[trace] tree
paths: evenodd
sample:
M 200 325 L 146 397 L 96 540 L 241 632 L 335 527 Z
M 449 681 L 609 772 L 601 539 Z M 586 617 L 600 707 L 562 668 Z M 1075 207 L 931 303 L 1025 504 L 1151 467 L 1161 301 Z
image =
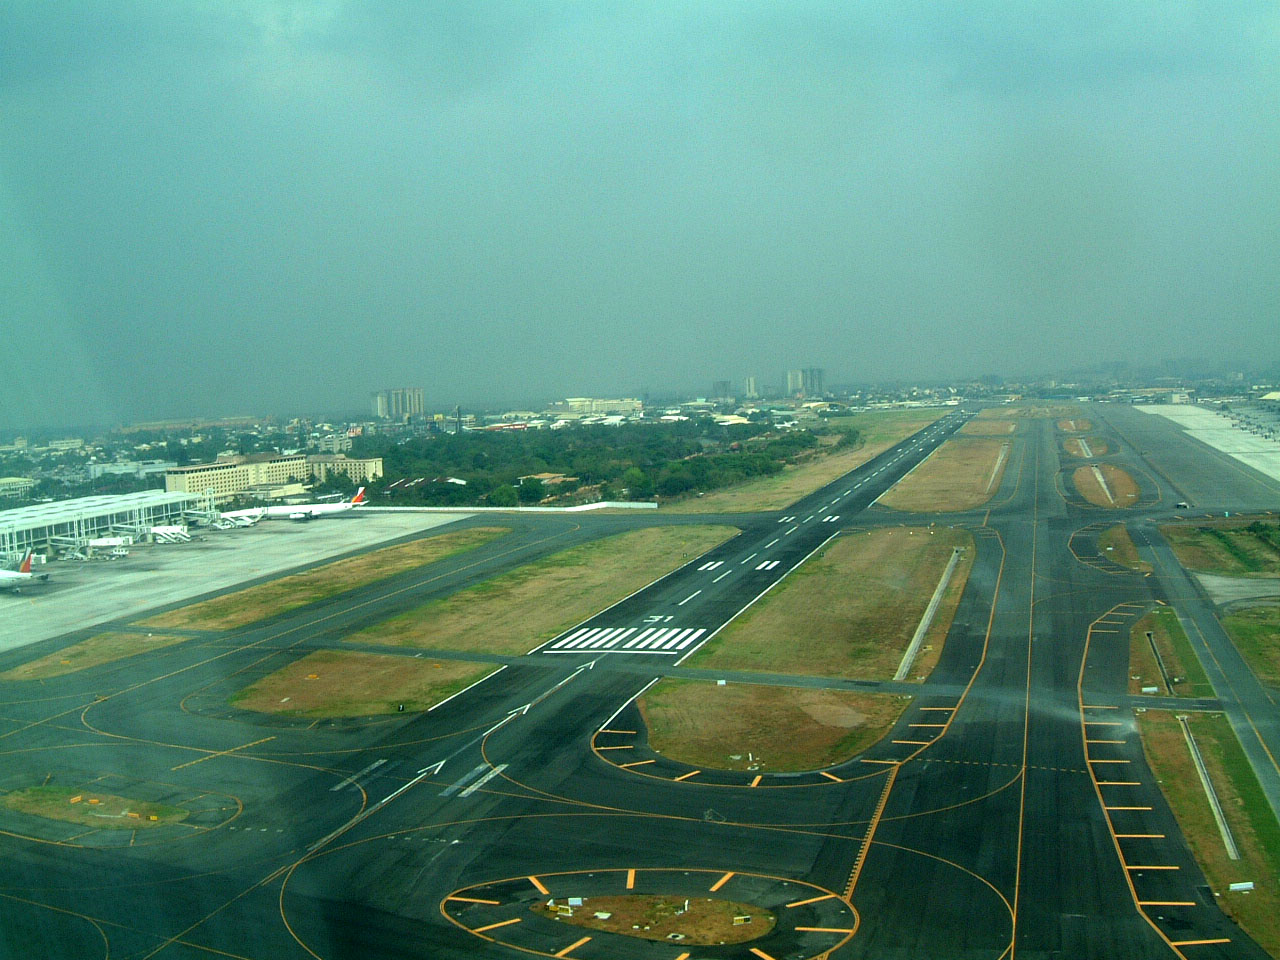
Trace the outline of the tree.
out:
M 504 485 L 496 488 L 488 494 L 488 501 L 490 506 L 507 507 L 513 507 L 518 505 L 519 501 L 519 496 L 515 487 L 508 485 Z
M 530 477 L 523 480 L 518 488 L 518 497 L 520 502 L 524 504 L 535 504 L 541 501 L 545 496 L 544 483 L 539 479 Z

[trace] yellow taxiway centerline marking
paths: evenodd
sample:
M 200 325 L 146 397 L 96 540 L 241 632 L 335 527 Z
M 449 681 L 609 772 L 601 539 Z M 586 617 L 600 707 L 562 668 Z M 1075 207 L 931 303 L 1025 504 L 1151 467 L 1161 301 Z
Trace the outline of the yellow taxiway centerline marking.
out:
M 1107 806 L 1103 808 L 1109 811 L 1113 810 L 1130 811 L 1149 811 L 1153 808 L 1149 806 Z
M 1193 907 L 1198 905 L 1194 902 L 1190 901 L 1138 901 L 1138 906 L 1184 906 Z
M 1125 865 L 1125 869 L 1130 871 L 1143 870 L 1162 870 L 1171 871 L 1181 869 L 1176 865 Z
M 172 767 L 171 771 L 182 769 L 216 757 L 225 756 L 241 750 L 276 739 L 272 736 L 258 740 L 221 751 L 210 753 L 203 757 Z
M 1141 785 L 1141 782 L 1135 781 L 1096 781 L 1099 786 L 1119 785 L 1130 786 L 1137 786 Z
M 1145 838 L 1160 839 L 1165 838 L 1165 834 L 1124 834 L 1118 833 L 1114 835 L 1118 838 Z
M 592 938 L 589 936 L 585 936 L 569 946 L 553 955 L 558 958 L 566 957 L 575 949 L 589 942 Z
M 834 928 L 816 927 L 798 926 L 793 929 L 803 932 L 820 932 L 829 933 L 850 934 L 855 931 L 851 928 Z
M 498 905 L 501 901 L 494 900 L 475 898 L 460 896 L 450 896 L 447 900 L 490 905 Z
M 481 927 L 472 929 L 471 933 L 479 933 L 521 922 L 522 918 L 516 917 Z
M 917 745 L 927 745 L 933 741 L 903 740 L 896 739 L 890 742 L 896 744 Z
M 634 749 L 634 745 L 627 744 L 625 745 L 605 746 L 595 748 L 599 751 L 616 750 L 623 750 Z
M 1174 947 L 1178 947 L 1194 945 L 1201 945 L 1220 944 L 1232 942 L 1229 938 L 1214 938 L 1212 939 L 1205 939 L 1178 941 L 1171 942 Z
M 727 872 L 722 876 L 710 887 L 709 892 L 715 892 L 722 888 L 735 874 L 733 872 Z
M 793 908 L 834 898 L 837 896 L 833 893 L 826 894 L 785 904 L 786 908 Z
M 527 878 L 540 893 L 544 895 L 549 894 L 549 891 L 537 876 L 531 875 Z
M 626 735 L 634 735 L 637 731 L 629 730 L 602 729 L 598 732 L 602 733 Z
M 1123 744 L 1127 741 L 1121 740 L 1104 740 L 1088 739 L 1084 742 L 1087 744 Z

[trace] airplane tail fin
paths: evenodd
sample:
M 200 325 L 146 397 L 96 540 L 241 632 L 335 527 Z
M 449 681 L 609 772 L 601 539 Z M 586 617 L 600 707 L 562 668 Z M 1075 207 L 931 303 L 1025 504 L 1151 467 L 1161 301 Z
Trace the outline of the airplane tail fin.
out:
M 28 550 L 24 556 L 19 568 L 18 572 L 26 574 L 31 573 L 32 567 L 32 551 Z
M 365 503 L 365 487 L 361 486 L 351 500 L 352 505 L 359 505 Z

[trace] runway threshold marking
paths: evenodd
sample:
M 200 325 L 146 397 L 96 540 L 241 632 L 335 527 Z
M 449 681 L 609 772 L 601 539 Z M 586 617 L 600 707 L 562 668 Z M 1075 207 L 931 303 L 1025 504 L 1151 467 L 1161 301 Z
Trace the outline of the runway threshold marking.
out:
M 828 893 L 822 895 L 813 897 L 806 899 L 785 904 L 785 907 L 789 909 L 835 898 L 835 893 Z
M 636 870 L 634 868 L 627 870 L 626 887 L 629 890 L 634 889 L 635 882 Z
M 731 871 L 724 874 L 709 888 L 709 892 L 716 892 L 722 888 L 736 873 Z
M 175 771 L 218 757 L 229 755 L 242 750 L 276 739 L 273 735 L 258 740 L 221 751 L 211 753 L 197 759 L 172 767 L 170 771 Z
M 701 770 L 694 770 L 673 778 L 677 783 L 693 777 L 701 773 Z
M 588 943 L 592 938 L 589 936 L 585 936 L 553 955 L 558 958 L 562 958 L 566 957 L 574 950 Z
M 529 875 L 527 878 L 532 884 L 541 894 L 545 895 L 549 894 L 549 891 L 536 875 Z
M 472 929 L 471 932 L 476 933 L 480 933 L 522 922 L 522 918 L 517 917 L 484 926 Z

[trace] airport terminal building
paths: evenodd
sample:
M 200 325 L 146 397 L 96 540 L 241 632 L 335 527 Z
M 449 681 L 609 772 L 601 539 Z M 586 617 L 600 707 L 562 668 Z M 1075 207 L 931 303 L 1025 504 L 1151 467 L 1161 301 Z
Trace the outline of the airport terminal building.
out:
M 0 512 L 0 557 L 12 559 L 30 550 L 43 550 L 50 547 L 74 549 L 91 539 L 115 535 L 143 535 L 153 526 L 183 523 L 196 513 L 203 513 L 209 505 L 207 499 L 190 494 L 159 491 L 145 491 L 122 495 L 99 495 L 51 503 L 37 504 Z

